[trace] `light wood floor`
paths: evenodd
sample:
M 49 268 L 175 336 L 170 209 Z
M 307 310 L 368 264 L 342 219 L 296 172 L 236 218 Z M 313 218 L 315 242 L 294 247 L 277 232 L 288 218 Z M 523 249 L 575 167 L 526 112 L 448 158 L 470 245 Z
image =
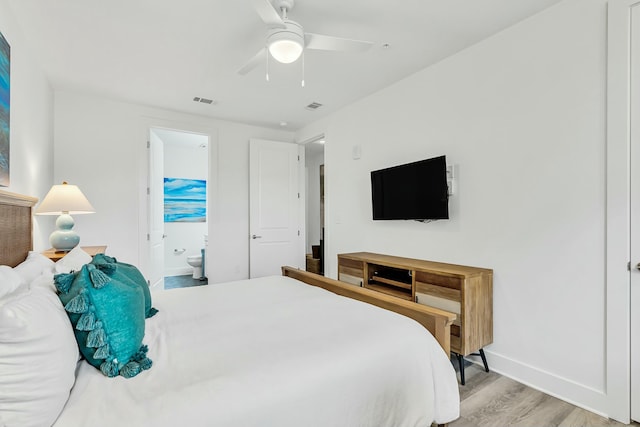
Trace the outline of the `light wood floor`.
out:
M 474 364 L 465 366 L 466 386 L 459 386 L 461 402 L 461 415 L 459 419 L 447 425 L 451 427 L 497 427 L 514 426 L 549 427 L 553 426 L 568 427 L 625 426 L 624 424 L 607 419 L 523 385 L 515 381 L 492 372 L 486 374 L 481 367 Z M 640 427 L 635 422 L 631 427 Z

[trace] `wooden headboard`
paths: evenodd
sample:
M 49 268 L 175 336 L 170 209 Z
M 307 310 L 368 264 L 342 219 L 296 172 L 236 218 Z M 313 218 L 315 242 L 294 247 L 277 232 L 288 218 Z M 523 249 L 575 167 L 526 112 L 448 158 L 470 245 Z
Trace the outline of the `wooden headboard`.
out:
M 27 254 L 33 247 L 32 232 L 32 208 L 37 202 L 38 198 L 8 192 L 0 190 L 0 265 L 16 266 L 26 258 Z

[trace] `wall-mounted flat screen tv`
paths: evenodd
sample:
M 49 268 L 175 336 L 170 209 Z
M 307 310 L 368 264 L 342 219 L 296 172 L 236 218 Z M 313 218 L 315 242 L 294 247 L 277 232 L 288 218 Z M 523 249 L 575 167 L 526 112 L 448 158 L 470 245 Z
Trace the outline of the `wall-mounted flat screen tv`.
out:
M 371 172 L 373 220 L 436 220 L 449 218 L 448 205 L 448 193 L 446 169 L 446 155 L 432 158 L 378 170 Z

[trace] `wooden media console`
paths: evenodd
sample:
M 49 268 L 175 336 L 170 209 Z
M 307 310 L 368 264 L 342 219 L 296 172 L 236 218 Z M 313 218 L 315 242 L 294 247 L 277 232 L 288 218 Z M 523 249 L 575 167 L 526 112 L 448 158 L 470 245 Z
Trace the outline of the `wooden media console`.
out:
M 489 269 L 392 256 L 365 252 L 338 254 L 338 280 L 396 297 L 455 313 L 457 318 L 451 327 L 451 351 L 457 355 L 460 364 L 461 381 L 464 385 L 464 356 L 481 355 L 486 371 L 489 371 L 483 347 L 493 342 L 493 271 Z

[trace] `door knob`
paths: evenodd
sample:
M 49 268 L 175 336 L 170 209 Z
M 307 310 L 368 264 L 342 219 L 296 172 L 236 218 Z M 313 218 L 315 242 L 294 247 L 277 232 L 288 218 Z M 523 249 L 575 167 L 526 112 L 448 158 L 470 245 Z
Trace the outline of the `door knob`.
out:
M 259 236 L 254 234 L 251 236 L 253 240 L 254 239 L 262 238 L 262 236 Z
M 636 269 L 639 270 L 640 270 L 640 264 L 639 262 L 636 266 Z

